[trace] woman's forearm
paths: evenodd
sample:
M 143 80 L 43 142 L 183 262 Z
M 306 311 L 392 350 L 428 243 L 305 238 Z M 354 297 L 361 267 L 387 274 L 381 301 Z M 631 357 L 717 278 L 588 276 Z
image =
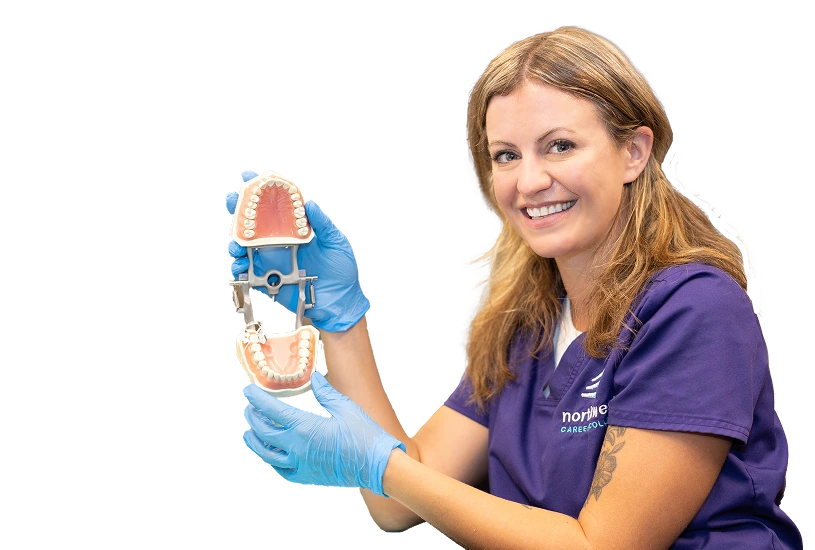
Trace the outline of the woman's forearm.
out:
M 421 460 L 418 448 L 404 430 L 395 413 L 385 391 L 375 362 L 367 328 L 366 318 L 364 316 L 358 323 L 345 332 L 322 332 L 329 382 L 339 391 L 358 404 L 373 420 L 394 437 L 404 443 L 408 454 L 416 460 Z M 378 496 L 367 490 L 361 490 L 362 495 L 372 517 L 379 527 L 388 531 L 400 531 L 422 522 L 420 518 L 396 501 Z
M 383 488 L 393 501 L 399 502 L 462 546 L 474 549 L 514 548 L 573 549 L 590 548 L 580 523 L 570 516 L 524 505 L 493 496 L 446 476 L 395 450 L 391 454 L 383 479 Z

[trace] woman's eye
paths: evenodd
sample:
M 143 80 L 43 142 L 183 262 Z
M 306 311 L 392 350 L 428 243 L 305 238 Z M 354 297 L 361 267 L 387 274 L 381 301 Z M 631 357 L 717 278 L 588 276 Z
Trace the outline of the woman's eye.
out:
M 507 151 L 503 151 L 496 154 L 492 159 L 497 163 L 505 163 L 510 162 L 521 157 L 512 152 Z
M 552 142 L 549 149 L 550 153 L 558 154 L 562 154 L 568 152 L 574 147 L 573 143 L 567 140 L 557 140 Z

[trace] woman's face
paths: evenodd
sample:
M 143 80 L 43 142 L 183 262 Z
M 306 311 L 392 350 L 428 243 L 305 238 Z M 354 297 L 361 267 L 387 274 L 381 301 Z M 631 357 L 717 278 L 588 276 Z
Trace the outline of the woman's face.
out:
M 491 158 L 496 201 L 509 223 L 539 256 L 557 259 L 559 264 L 584 267 L 610 230 L 621 200 L 623 185 L 636 178 L 641 168 L 634 173 L 631 169 L 631 152 L 629 147 L 620 148 L 611 140 L 591 103 L 546 85 L 527 83 L 510 95 L 493 97 L 488 107 L 486 117 L 486 131 Z

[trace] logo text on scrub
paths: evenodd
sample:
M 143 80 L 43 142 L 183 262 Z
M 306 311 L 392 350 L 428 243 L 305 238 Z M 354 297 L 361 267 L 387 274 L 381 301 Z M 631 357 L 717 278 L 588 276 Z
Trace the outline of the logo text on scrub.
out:
M 590 406 L 586 411 L 570 412 L 566 411 L 562 413 L 562 423 L 574 423 L 579 422 L 583 423 L 598 417 L 600 415 L 607 415 L 608 406 L 604 404 L 599 406 Z

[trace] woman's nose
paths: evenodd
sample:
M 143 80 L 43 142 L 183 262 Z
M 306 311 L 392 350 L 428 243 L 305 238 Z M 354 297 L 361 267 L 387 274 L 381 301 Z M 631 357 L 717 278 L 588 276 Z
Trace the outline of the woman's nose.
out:
M 517 183 L 517 189 L 520 194 L 527 197 L 532 197 L 552 186 L 552 178 L 546 169 L 545 163 L 537 159 L 529 161 L 525 158 L 521 165 Z

